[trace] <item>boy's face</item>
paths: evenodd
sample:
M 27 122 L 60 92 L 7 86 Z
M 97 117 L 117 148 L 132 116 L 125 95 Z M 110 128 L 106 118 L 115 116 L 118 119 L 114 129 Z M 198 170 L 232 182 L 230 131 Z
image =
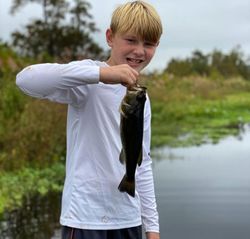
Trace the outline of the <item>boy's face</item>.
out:
M 106 33 L 107 44 L 111 47 L 111 55 L 107 62 L 111 67 L 112 65 L 127 64 L 139 72 L 148 65 L 155 53 L 155 51 L 158 45 L 158 42 L 148 42 L 143 40 L 137 36 L 133 34 L 128 33 L 124 34 L 118 34 L 120 33 L 113 34 L 109 28 Z

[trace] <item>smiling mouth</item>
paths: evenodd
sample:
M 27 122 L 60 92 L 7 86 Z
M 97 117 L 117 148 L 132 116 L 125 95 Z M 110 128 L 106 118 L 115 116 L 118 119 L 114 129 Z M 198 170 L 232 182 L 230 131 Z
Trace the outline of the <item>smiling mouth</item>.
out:
M 139 64 L 143 62 L 143 60 L 139 59 L 127 58 L 127 61 L 130 63 L 135 64 Z

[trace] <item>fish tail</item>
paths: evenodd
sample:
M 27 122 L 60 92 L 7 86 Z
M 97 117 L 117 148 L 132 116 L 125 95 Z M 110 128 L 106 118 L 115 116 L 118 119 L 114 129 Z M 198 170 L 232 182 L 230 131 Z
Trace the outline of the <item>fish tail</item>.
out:
M 122 192 L 127 192 L 130 196 L 135 197 L 135 180 L 131 181 L 129 181 L 126 175 L 125 175 L 121 181 L 118 187 L 118 189 Z

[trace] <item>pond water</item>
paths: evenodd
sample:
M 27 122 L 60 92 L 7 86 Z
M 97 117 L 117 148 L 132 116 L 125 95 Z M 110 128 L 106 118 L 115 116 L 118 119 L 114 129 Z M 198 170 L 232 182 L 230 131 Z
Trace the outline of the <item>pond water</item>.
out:
M 166 239 L 250 239 L 250 130 L 247 129 L 239 138 L 231 137 L 224 139 L 217 145 L 209 144 L 199 146 L 184 148 L 163 148 L 153 152 L 155 156 L 153 167 L 158 205 L 160 216 L 161 238 Z M 60 239 L 60 228 L 58 224 L 60 205 L 60 194 L 50 194 L 45 197 L 35 197 L 31 200 L 27 201 L 22 209 L 9 213 L 4 214 L 0 220 L 0 239 Z
M 26 199 L 23 207 L 18 209 L 11 212 L 7 212 L 0 217 L 0 239 L 53 239 L 58 239 L 60 234 L 54 229 L 59 228 L 58 221 L 59 216 L 60 212 L 60 208 L 61 194 L 57 193 L 50 193 L 45 196 L 35 196 L 30 199 Z
M 215 145 L 209 144 L 198 147 L 180 148 L 173 149 L 169 148 L 164 148 L 156 152 L 160 159 L 154 163 L 154 173 L 160 218 L 161 232 L 162 238 L 175 239 L 250 239 L 250 132 L 248 128 L 247 131 L 238 138 L 230 137 Z

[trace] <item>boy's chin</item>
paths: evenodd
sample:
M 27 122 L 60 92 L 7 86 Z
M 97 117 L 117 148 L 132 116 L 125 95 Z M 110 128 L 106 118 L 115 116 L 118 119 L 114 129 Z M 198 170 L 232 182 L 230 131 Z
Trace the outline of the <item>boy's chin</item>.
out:
M 138 72 L 142 71 L 146 66 L 147 65 L 141 65 L 137 66 L 130 66 Z

